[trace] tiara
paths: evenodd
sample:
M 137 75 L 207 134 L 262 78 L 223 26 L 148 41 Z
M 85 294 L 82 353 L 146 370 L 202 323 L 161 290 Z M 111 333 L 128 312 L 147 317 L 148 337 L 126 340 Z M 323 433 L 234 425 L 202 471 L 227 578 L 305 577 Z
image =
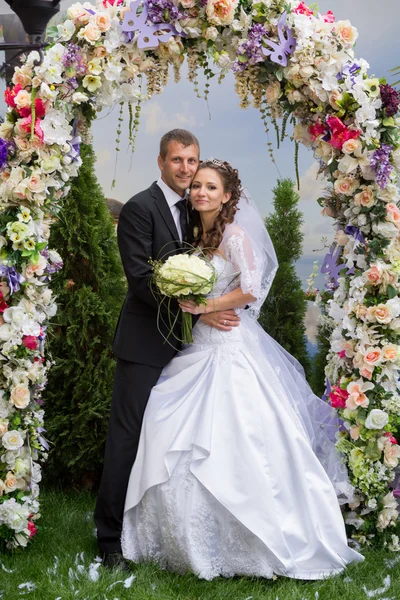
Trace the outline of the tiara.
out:
M 201 161 L 203 162 L 201 163 L 210 163 L 216 166 L 224 169 L 227 170 L 227 168 L 225 164 L 221 161 L 217 159 L 211 158 Z

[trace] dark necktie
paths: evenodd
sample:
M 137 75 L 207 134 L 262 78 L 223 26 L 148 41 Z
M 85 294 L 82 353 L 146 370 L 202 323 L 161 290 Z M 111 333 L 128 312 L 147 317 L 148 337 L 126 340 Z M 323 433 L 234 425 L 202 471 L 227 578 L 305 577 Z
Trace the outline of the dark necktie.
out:
M 179 211 L 179 221 L 181 229 L 182 235 L 182 240 L 183 242 L 187 241 L 188 237 L 188 228 L 187 205 L 187 200 L 183 199 L 175 203 L 175 205 Z

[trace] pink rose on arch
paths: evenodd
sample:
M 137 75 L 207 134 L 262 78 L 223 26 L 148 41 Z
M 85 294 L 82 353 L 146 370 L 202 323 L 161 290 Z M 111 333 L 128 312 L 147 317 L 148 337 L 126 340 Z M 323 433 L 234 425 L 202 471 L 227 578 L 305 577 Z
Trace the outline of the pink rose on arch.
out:
M 35 114 L 36 118 L 40 118 L 45 116 L 46 112 L 46 108 L 44 103 L 42 99 L 40 98 L 36 98 L 35 101 Z M 31 107 L 29 104 L 29 106 L 19 109 L 18 111 L 21 117 L 27 117 L 32 114 L 31 113 Z
M 18 92 L 22 90 L 23 89 L 21 85 L 17 84 L 14 88 L 7 88 L 4 93 L 4 97 L 6 104 L 12 108 L 16 108 L 15 101 L 15 97 L 17 96 Z
M 29 536 L 30 538 L 37 534 L 37 529 L 35 525 L 32 521 L 28 521 L 28 526 Z
M 303 1 L 298 4 L 298 6 L 292 11 L 297 14 L 302 14 L 308 16 L 313 16 L 313 11 L 307 7 L 304 1 Z
M 327 123 L 331 131 L 331 139 L 329 140 L 329 144 L 336 148 L 341 149 L 344 143 L 350 140 L 358 138 L 362 131 L 356 130 L 350 130 L 339 118 L 334 116 L 330 116 L 327 120 Z
M 328 10 L 326 14 L 321 16 L 325 23 L 334 23 L 335 21 L 335 16 L 331 10 Z
M 37 336 L 24 336 L 23 339 L 23 343 L 26 348 L 30 350 L 36 350 L 38 346 Z
M 389 438 L 390 443 L 396 445 L 398 444 L 397 439 L 393 436 L 391 432 L 386 432 L 383 436 Z
M 340 387 L 336 386 L 332 386 L 332 390 L 329 395 L 332 407 L 337 408 L 345 408 L 346 406 L 346 401 L 349 395 L 347 391 L 346 390 L 342 390 Z
M 390 203 L 386 205 L 386 220 L 392 223 L 398 228 L 400 227 L 400 211 L 397 206 L 393 203 Z
M 364 276 L 366 277 L 368 283 L 372 284 L 373 285 L 377 285 L 381 283 L 382 281 L 382 275 L 381 271 L 378 266 L 374 265 L 364 272 Z
M 318 121 L 315 124 L 310 126 L 309 129 L 309 133 L 313 141 L 317 138 L 327 133 L 327 128 L 322 122 Z
M 32 117 L 31 113 L 29 116 L 25 118 L 18 122 L 21 128 L 28 133 L 30 133 L 31 129 Z M 40 119 L 36 119 L 35 122 L 34 128 L 34 132 L 37 137 L 42 144 L 44 140 L 44 133 L 41 127 L 40 123 Z

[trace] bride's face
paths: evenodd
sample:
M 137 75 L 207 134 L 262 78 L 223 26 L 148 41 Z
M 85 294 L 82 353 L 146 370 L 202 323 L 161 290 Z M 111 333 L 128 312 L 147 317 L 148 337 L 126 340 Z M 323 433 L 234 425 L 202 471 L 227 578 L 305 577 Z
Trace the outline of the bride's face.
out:
M 190 200 L 194 209 L 201 213 L 213 213 L 218 214 L 221 208 L 222 204 L 226 203 L 230 198 L 232 194 L 224 192 L 223 182 L 217 170 L 210 168 L 204 168 L 197 171 L 192 182 L 190 190 Z

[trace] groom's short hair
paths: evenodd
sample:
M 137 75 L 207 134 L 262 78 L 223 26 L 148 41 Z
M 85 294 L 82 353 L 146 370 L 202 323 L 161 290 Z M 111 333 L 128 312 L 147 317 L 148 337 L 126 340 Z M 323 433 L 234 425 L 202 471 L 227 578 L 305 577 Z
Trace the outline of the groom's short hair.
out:
M 186 130 L 182 129 L 173 129 L 162 136 L 160 143 L 160 155 L 162 159 L 165 159 L 168 151 L 168 146 L 170 142 L 175 141 L 181 144 L 185 147 L 192 145 L 194 145 L 200 150 L 199 142 L 195 136 L 190 132 Z

